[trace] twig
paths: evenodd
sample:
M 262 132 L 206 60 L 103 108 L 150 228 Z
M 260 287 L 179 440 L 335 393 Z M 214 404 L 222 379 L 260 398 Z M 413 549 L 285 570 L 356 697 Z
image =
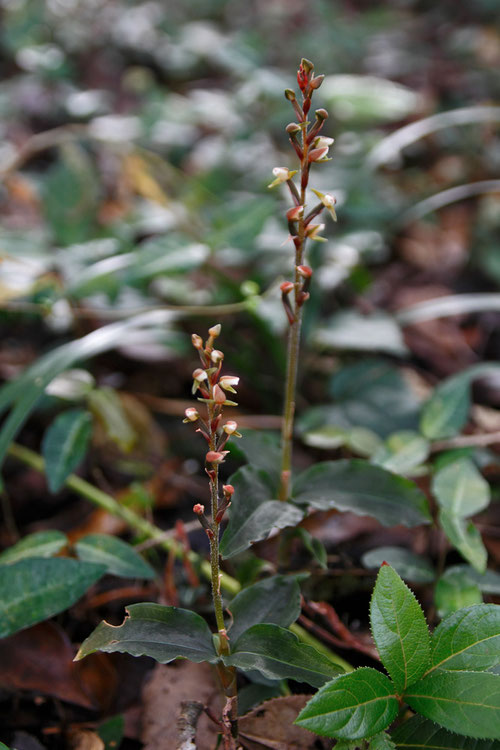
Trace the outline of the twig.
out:
M 196 701 L 183 701 L 181 704 L 181 711 L 177 721 L 178 733 L 178 742 L 175 750 L 196 750 L 196 729 L 199 718 L 203 710 L 203 704 Z
M 305 609 L 315 614 L 319 614 L 325 618 L 332 629 L 347 646 L 366 654 L 379 661 L 379 656 L 377 651 L 374 647 L 365 644 L 353 635 L 347 627 L 343 624 L 335 610 L 332 606 L 325 602 L 314 602 L 312 601 L 305 604 Z
M 460 447 L 487 446 L 489 445 L 500 444 L 500 431 L 496 431 L 494 432 L 481 434 L 467 435 L 461 435 L 447 440 L 437 441 L 432 444 L 431 449 L 432 452 L 436 452 Z

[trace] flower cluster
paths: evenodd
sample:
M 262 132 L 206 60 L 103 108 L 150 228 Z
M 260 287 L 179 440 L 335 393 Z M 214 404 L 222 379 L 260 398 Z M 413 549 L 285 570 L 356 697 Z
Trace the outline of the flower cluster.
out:
M 214 344 L 221 331 L 221 325 L 217 324 L 209 329 L 206 342 L 198 335 L 193 333 L 192 342 L 200 357 L 201 367 L 196 368 L 193 373 L 193 394 L 199 394 L 198 399 L 205 407 L 205 416 L 201 416 L 196 408 L 190 407 L 185 410 L 185 423 L 198 423 L 196 431 L 204 437 L 208 445 L 208 450 L 205 457 L 206 471 L 211 483 L 212 511 L 212 524 L 204 517 L 204 506 L 198 503 L 192 508 L 210 537 L 214 534 L 213 524 L 221 524 L 224 513 L 229 506 L 234 490 L 230 484 L 223 487 L 223 499 L 218 498 L 218 466 L 223 463 L 228 451 L 223 450 L 229 437 L 241 437 L 236 420 L 229 420 L 223 423 L 222 411 L 224 406 L 238 406 L 235 402 L 227 398 L 227 393 L 236 394 L 234 387 L 238 385 L 239 377 L 221 374 L 224 355 L 222 351 L 215 348 Z
M 323 108 L 315 110 L 315 118 L 312 124 L 307 118 L 310 109 L 313 92 L 321 86 L 324 76 L 315 76 L 313 63 L 303 58 L 297 74 L 297 80 L 303 103 L 299 103 L 294 90 L 285 89 L 285 97 L 291 102 L 298 121 L 290 123 L 286 128 L 290 141 L 300 162 L 300 185 L 296 185 L 293 178 L 299 170 L 290 170 L 285 167 L 276 167 L 272 170 L 275 179 L 268 185 L 269 189 L 282 184 L 287 184 L 294 205 L 287 212 L 289 232 L 296 249 L 296 261 L 295 282 L 284 282 L 281 286 L 283 305 L 291 326 L 297 321 L 297 312 L 309 296 L 308 290 L 313 270 L 303 264 L 306 240 L 325 241 L 321 234 L 325 224 L 312 222 L 326 209 L 336 222 L 335 206 L 336 200 L 333 195 L 311 189 L 320 200 L 306 213 L 306 201 L 310 167 L 312 163 L 321 163 L 330 160 L 328 156 L 329 149 L 333 142 L 332 138 L 322 136 L 320 133 L 329 113 Z M 293 307 L 288 296 L 293 289 L 295 293 L 295 303 Z

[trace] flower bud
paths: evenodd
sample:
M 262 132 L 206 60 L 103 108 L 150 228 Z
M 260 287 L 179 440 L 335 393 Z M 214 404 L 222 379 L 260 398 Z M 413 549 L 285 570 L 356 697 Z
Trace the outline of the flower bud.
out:
M 213 338 L 217 338 L 220 334 L 221 330 L 221 324 L 217 324 L 213 326 L 208 330 L 209 335 Z
M 308 162 L 316 162 L 321 161 L 326 159 L 328 152 L 328 147 L 324 146 L 326 147 L 316 148 L 312 149 L 308 154 Z
M 305 279 L 309 279 L 311 278 L 313 273 L 312 269 L 308 266 L 304 265 L 299 265 L 298 267 L 297 265 L 297 270 L 300 276 Z
M 195 381 L 201 382 L 207 379 L 207 375 L 206 371 L 200 368 L 198 368 L 193 371 L 192 376 Z
M 291 179 L 291 177 L 297 173 L 297 170 L 290 170 L 284 167 L 275 167 L 272 171 L 273 175 L 275 176 L 275 180 L 268 185 L 268 188 L 271 188 L 286 182 Z
M 288 124 L 285 129 L 286 131 L 289 135 L 293 135 L 299 133 L 301 130 L 300 126 L 296 123 L 294 122 Z
M 192 334 L 191 340 L 194 347 L 199 350 L 202 349 L 203 345 L 203 341 L 201 337 L 197 334 Z
M 205 509 L 204 505 L 198 503 L 193 506 L 193 512 L 197 515 L 201 515 L 204 513 Z
M 185 417 L 184 422 L 194 422 L 198 420 L 199 418 L 199 414 L 197 410 L 193 407 L 190 407 L 185 409 Z
M 318 108 L 320 109 L 315 110 L 315 114 L 316 118 L 320 120 L 324 120 L 328 118 L 329 114 L 327 110 L 323 108 Z
M 205 459 L 207 463 L 212 463 L 219 464 L 223 462 L 225 457 L 229 451 L 210 451 L 206 454 Z
M 323 81 L 325 77 L 324 75 L 318 75 L 320 76 L 313 77 L 310 82 L 310 84 L 311 88 L 315 90 L 319 88 L 323 82 Z
M 223 427 L 223 431 L 229 436 L 237 437 L 238 438 L 243 436 L 237 431 L 237 426 L 238 428 L 237 422 L 233 421 L 228 421 Z
M 327 241 L 322 237 L 318 234 L 325 228 L 325 224 L 309 224 L 306 229 L 306 237 L 312 240 L 321 241 Z
M 280 289 L 283 294 L 288 294 L 293 290 L 295 285 L 292 281 L 285 281 L 280 285 Z
M 291 208 L 287 211 L 286 216 L 289 221 L 297 221 L 303 216 L 304 212 L 304 208 L 302 205 L 298 205 Z
M 302 58 L 301 60 L 301 64 L 300 65 L 306 74 L 309 74 L 313 72 L 314 68 L 314 64 L 306 58 Z
M 223 485 L 223 490 L 224 494 L 228 496 L 232 496 L 233 495 L 235 490 L 233 486 L 229 484 L 227 485 Z
M 217 384 L 214 386 L 213 393 L 213 398 L 216 404 L 219 405 L 223 405 L 226 400 L 226 396 L 222 388 Z
M 286 99 L 292 102 L 295 101 L 296 97 L 295 92 L 291 89 L 287 88 L 286 90 L 285 88 L 284 94 Z
M 222 351 L 218 350 L 213 350 L 211 353 L 210 358 L 216 365 L 224 359 L 224 355 Z

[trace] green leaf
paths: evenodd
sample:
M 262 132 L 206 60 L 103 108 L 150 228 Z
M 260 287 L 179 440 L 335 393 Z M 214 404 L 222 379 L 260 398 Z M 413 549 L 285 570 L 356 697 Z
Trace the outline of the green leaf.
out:
M 495 750 L 496 742 L 488 740 L 476 740 L 452 733 L 421 716 L 415 715 L 396 728 L 391 734 L 392 738 L 398 749 L 412 748 L 414 750 L 424 750 L 428 748 L 432 750 Z
M 430 522 L 430 514 L 426 497 L 414 483 L 360 459 L 352 459 L 318 463 L 300 474 L 294 483 L 292 495 L 295 502 L 308 505 L 315 509 L 324 510 L 335 508 L 344 511 L 351 511 L 360 515 L 371 515 L 385 525 L 392 526 L 399 523 L 409 526 Z
M 432 483 L 432 490 L 435 495 L 440 507 L 449 514 L 464 518 L 474 515 L 488 506 L 490 501 L 490 486 L 470 459 L 462 458 L 446 466 L 436 473 Z
M 277 575 L 254 584 L 241 591 L 232 601 L 229 608 L 233 618 L 233 623 L 229 631 L 229 636 L 233 644 L 243 632 L 255 624 L 264 623 L 272 623 L 286 628 L 299 617 L 301 609 L 300 594 L 300 587 L 295 577 L 291 576 Z
M 243 453 L 249 464 L 256 468 L 266 471 L 270 479 L 270 486 L 274 490 L 273 495 L 274 497 L 280 481 L 281 450 L 278 436 L 272 433 L 254 430 L 242 430 L 243 439 L 236 445 Z
M 319 735 L 344 739 L 356 739 L 369 737 L 387 728 L 397 715 L 399 704 L 394 692 L 394 687 L 388 678 L 375 669 L 369 668 L 362 668 L 336 678 L 321 688 L 300 713 L 295 723 Z
M 370 617 L 373 637 L 383 664 L 391 677 L 398 693 L 402 692 L 425 673 L 430 661 L 430 646 L 429 633 L 423 612 L 414 595 L 389 564 L 384 564 L 380 569 L 371 600 Z
M 457 565 L 448 568 L 445 575 L 466 576 L 469 580 L 477 585 L 480 591 L 486 594 L 500 595 L 500 574 L 492 570 L 487 569 L 483 575 L 479 573 L 471 567 L 466 565 Z
M 450 542 L 472 566 L 476 570 L 480 573 L 484 573 L 487 565 L 487 551 L 482 540 L 481 534 L 474 524 L 459 517 L 442 511 L 439 515 L 439 522 L 446 536 Z
M 331 316 L 324 327 L 318 328 L 313 337 L 313 342 L 316 347 L 323 349 L 336 349 L 371 351 L 380 351 L 401 356 L 407 355 L 408 350 L 405 344 L 401 330 L 395 319 L 386 313 L 380 311 L 366 316 L 354 310 L 339 311 Z
M 431 583 L 435 578 L 435 572 L 429 561 L 421 556 L 416 554 L 405 548 L 393 546 L 386 546 L 377 548 L 365 553 L 362 557 L 362 563 L 367 568 L 378 569 L 384 561 L 394 568 L 400 576 L 404 579 L 419 583 Z
M 441 382 L 423 408 L 421 416 L 420 428 L 425 437 L 431 440 L 436 440 L 456 436 L 466 424 L 470 407 L 470 388 L 472 381 L 478 377 L 492 373 L 498 373 L 500 366 L 496 363 L 481 363 L 466 370 Z
M 258 670 L 266 677 L 272 679 L 279 679 L 288 678 L 307 683 L 316 687 L 323 685 L 330 678 L 339 674 L 340 668 L 331 662 L 323 655 L 310 646 L 300 642 L 296 636 L 288 630 L 273 624 L 259 624 L 251 627 L 240 636 L 234 645 L 231 654 L 222 658 L 226 666 L 233 666 L 246 670 Z
M 325 546 L 320 540 L 313 536 L 305 529 L 301 527 L 297 527 L 297 528 L 288 532 L 293 536 L 298 536 L 315 561 L 324 569 L 327 570 L 327 552 Z
M 391 738 L 386 731 L 382 731 L 370 738 L 369 743 L 369 750 L 395 750 L 395 745 Z
M 413 685 L 405 694 L 404 698 L 411 708 L 453 732 L 480 739 L 500 739 L 500 675 L 491 674 L 486 672 L 451 672 L 443 670 L 432 673 Z
M 298 419 L 299 430 L 305 431 L 328 426 L 349 431 L 347 440 L 355 446 L 359 441 L 353 429 L 363 428 L 369 431 L 369 436 L 362 437 L 362 447 L 371 455 L 374 445 L 373 436 L 387 437 L 397 431 L 417 428 L 420 405 L 416 397 L 407 384 L 400 370 L 390 363 L 382 359 L 370 358 L 343 367 L 331 378 L 329 391 L 334 403 L 311 408 Z
M 500 606 L 493 604 L 482 604 L 462 609 L 447 616 L 435 630 L 431 638 L 431 665 L 430 672 L 436 669 L 481 671 L 490 669 L 500 664 Z
M 20 560 L 33 557 L 38 558 L 46 558 L 55 556 L 68 542 L 66 535 L 58 530 L 49 530 L 32 533 L 28 535 L 12 546 L 5 550 L 0 555 L 0 564 L 4 565 L 14 563 Z
M 231 506 L 228 512 L 229 522 L 221 539 L 220 552 L 223 557 L 228 558 L 245 550 L 254 542 L 264 539 L 274 527 L 280 529 L 290 526 L 294 526 L 302 520 L 303 513 L 292 504 L 269 499 L 272 491 L 267 474 L 248 465 L 241 468 L 231 477 L 230 482 L 235 489 Z
M 91 410 L 100 421 L 107 435 L 119 448 L 125 452 L 129 452 L 133 447 L 137 440 L 137 436 L 128 419 L 118 395 L 114 389 L 106 387 L 93 390 L 87 397 L 88 405 Z
M 97 727 L 97 733 L 104 744 L 104 750 L 118 750 L 123 738 L 125 727 L 125 720 L 123 715 L 119 714 L 104 721 Z
M 42 443 L 42 453 L 45 461 L 47 482 L 51 491 L 56 492 L 61 488 L 69 475 L 81 462 L 85 456 L 92 431 L 92 418 L 88 412 L 78 409 L 62 412 L 53 422 L 45 432 Z
M 420 435 L 411 431 L 401 431 L 393 434 L 388 438 L 383 446 L 373 455 L 372 460 L 373 463 L 395 473 L 402 474 L 406 474 L 416 467 L 422 464 L 427 458 L 429 454 L 430 446 L 428 441 Z
M 133 547 L 122 540 L 111 535 L 101 534 L 90 534 L 78 540 L 75 546 L 79 558 L 86 561 L 99 563 L 106 566 L 107 573 L 122 577 L 143 578 L 150 579 L 155 577 L 155 570 L 135 551 Z
M 76 602 L 105 572 L 104 566 L 65 558 L 48 559 L 30 558 L 5 566 L 0 566 L 0 637 L 4 637 L 44 620 L 66 609 Z
M 77 655 L 76 661 L 96 651 L 128 653 L 134 656 L 149 656 L 161 663 L 167 663 L 179 657 L 186 658 L 194 662 L 208 661 L 213 663 L 218 660 L 212 641 L 212 635 L 205 621 L 198 615 L 192 611 L 150 603 L 141 603 L 128 606 L 126 610 L 128 614 L 121 626 L 113 626 L 103 621 L 83 643 Z
M 482 603 L 482 598 L 480 589 L 478 583 L 474 580 L 473 576 L 469 574 L 467 566 L 457 566 L 448 569 L 438 581 L 435 588 L 435 603 L 440 617 L 444 617 L 449 614 L 464 607 Z

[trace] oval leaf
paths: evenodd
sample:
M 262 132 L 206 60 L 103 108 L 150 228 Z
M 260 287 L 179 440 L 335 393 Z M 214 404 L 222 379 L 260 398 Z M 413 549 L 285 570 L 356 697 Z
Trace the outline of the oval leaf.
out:
M 399 749 L 410 748 L 417 750 L 428 748 L 432 750 L 495 750 L 495 742 L 490 740 L 474 740 L 470 738 L 454 734 L 438 726 L 434 723 L 420 716 L 414 716 L 391 732 L 391 738 Z
M 154 579 L 155 572 L 151 566 L 135 551 L 133 547 L 122 540 L 110 535 L 102 534 L 91 534 L 80 539 L 75 546 L 79 558 L 86 561 L 99 563 L 106 566 L 106 572 L 122 577 Z
M 230 655 L 222 657 L 224 662 L 227 666 L 234 666 L 246 670 L 257 670 L 269 679 L 280 679 L 289 678 L 318 687 L 322 685 L 333 676 L 339 674 L 340 668 L 331 662 L 323 655 L 310 646 L 300 642 L 296 636 L 288 630 L 273 624 L 260 624 L 255 625 L 244 632 L 237 641 Z
M 486 571 L 487 563 L 487 551 L 479 531 L 475 525 L 471 522 L 441 510 L 439 514 L 439 522 L 445 534 L 449 541 L 471 565 L 480 575 Z
M 394 433 L 390 436 L 372 458 L 373 463 L 397 474 L 406 474 L 416 467 L 422 464 L 427 458 L 429 454 L 430 446 L 428 441 L 420 435 L 411 431 L 402 431 Z
M 483 672 L 454 672 L 442 670 L 432 673 L 413 685 L 405 694 L 404 698 L 411 708 L 453 732 L 480 739 L 500 739 L 500 675 Z
M 466 566 L 454 566 L 446 571 L 440 578 L 437 583 L 435 589 L 435 601 L 439 616 L 444 617 L 449 614 L 462 608 L 482 603 L 481 591 L 477 582 L 468 570 L 474 571 Z
M 357 739 L 371 736 L 383 730 L 391 724 L 398 712 L 398 701 L 394 693 L 394 687 L 386 676 L 371 668 L 360 668 L 348 674 L 338 677 L 322 687 L 301 712 L 295 723 L 320 735 L 345 739 Z
M 198 615 L 192 611 L 150 603 L 133 604 L 126 608 L 128 614 L 121 626 L 113 626 L 103 621 L 83 643 L 75 659 L 79 660 L 96 651 L 129 653 L 133 656 L 149 656 L 161 663 L 167 663 L 179 657 L 186 658 L 194 662 L 215 662 L 218 658 L 213 645 L 211 633 L 205 621 Z
M 241 468 L 231 477 L 230 482 L 234 487 L 235 491 L 229 512 L 229 523 L 222 537 L 220 545 L 220 552 L 223 557 L 227 558 L 239 553 L 250 547 L 251 543 L 265 539 L 273 527 L 280 529 L 290 526 L 294 526 L 302 520 L 303 514 L 299 509 L 289 503 L 270 499 L 272 492 L 267 474 L 248 465 Z
M 275 624 L 286 628 L 298 618 L 301 610 L 300 593 L 300 588 L 295 577 L 291 576 L 277 575 L 259 582 L 241 591 L 231 602 L 229 609 L 233 617 L 233 623 L 229 631 L 230 642 L 235 642 L 243 632 L 255 624 L 264 623 Z
M 490 488 L 488 483 L 483 477 L 474 464 L 468 459 L 462 458 L 446 466 L 436 473 L 432 485 L 432 490 L 435 495 L 440 507 L 450 515 L 454 515 L 460 518 L 466 518 L 479 512 L 488 506 L 490 501 Z
M 371 515 L 385 525 L 392 526 L 398 523 L 411 526 L 430 522 L 430 515 L 426 497 L 413 482 L 393 474 L 378 466 L 374 466 L 363 460 L 353 459 L 318 463 L 300 474 L 293 486 L 293 498 L 297 503 L 306 504 L 316 509 L 325 510 L 336 508 L 343 511 L 351 511 L 360 515 Z
M 33 558 L 23 560 L 8 566 L 0 566 L 0 637 L 4 637 L 44 620 L 66 609 L 76 602 L 105 572 L 104 566 L 65 558 L 48 559 Z
M 79 464 L 84 458 L 92 431 L 92 418 L 88 412 L 79 409 L 75 409 L 64 412 L 57 417 L 44 434 L 42 445 L 42 453 L 45 459 L 47 482 L 51 491 L 56 492 L 60 489 L 69 475 Z
M 477 671 L 490 669 L 500 664 L 500 606 L 492 604 L 482 604 L 462 609 L 447 616 L 436 629 L 431 638 L 431 665 L 430 672 L 436 669 Z
M 66 535 L 60 531 L 56 530 L 49 530 L 32 533 L 28 535 L 15 544 L 4 551 L 0 556 L 0 564 L 11 564 L 23 559 L 34 557 L 37 558 L 48 558 L 56 555 L 61 549 L 65 547 L 68 541 Z
M 393 681 L 398 694 L 402 692 L 425 673 L 430 661 L 430 648 L 429 633 L 423 612 L 414 595 L 393 569 L 386 563 L 380 569 L 371 600 L 370 614 L 372 633 L 381 659 Z
M 403 547 L 391 546 L 384 546 L 366 552 L 362 557 L 362 563 L 367 568 L 378 569 L 384 561 L 393 567 L 402 578 L 408 580 L 419 583 L 431 583 L 435 577 L 435 573 L 431 564 L 424 558 Z

